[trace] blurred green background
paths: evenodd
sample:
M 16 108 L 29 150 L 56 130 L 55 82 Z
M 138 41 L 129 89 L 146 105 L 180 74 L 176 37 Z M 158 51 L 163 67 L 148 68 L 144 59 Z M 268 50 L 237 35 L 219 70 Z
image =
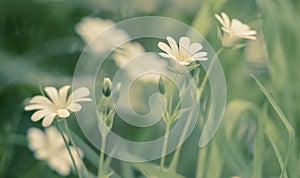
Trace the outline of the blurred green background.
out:
M 112 20 L 116 22 L 133 17 L 148 15 L 163 16 L 179 20 L 194 27 L 204 36 L 216 51 L 220 44 L 217 35 L 218 24 L 213 14 L 224 11 L 231 17 L 240 19 L 258 31 L 257 40 L 248 42 L 244 48 L 233 50 L 227 50 L 219 57 L 221 61 L 227 82 L 228 106 L 222 126 L 213 142 L 206 147 L 202 162 L 197 160 L 198 150 L 197 146 L 199 135 L 199 128 L 194 131 L 192 135 L 183 146 L 183 150 L 180 156 L 178 172 L 187 177 L 229 177 L 233 176 L 248 177 L 279 177 L 281 170 L 274 149 L 264 131 L 268 132 L 274 140 L 284 160 L 288 149 L 288 133 L 280 119 L 262 92 L 250 76 L 250 72 L 257 76 L 271 94 L 295 130 L 295 143 L 287 167 L 288 176 L 293 178 L 300 177 L 299 137 L 300 103 L 300 33 L 300 0 L 155 0 L 151 1 L 133 0 L 85 0 L 0 0 L 0 119 L 0 177 L 8 178 L 60 177 L 48 167 L 45 163 L 34 159 L 33 154 L 27 147 L 26 130 L 32 126 L 40 127 L 40 123 L 33 123 L 30 119 L 30 113 L 24 111 L 24 103 L 32 96 L 40 93 L 39 86 L 51 85 L 58 86 L 71 83 L 73 71 L 82 50 L 86 45 L 75 31 L 75 27 L 84 16 L 92 16 Z M 122 170 L 118 161 L 114 160 L 111 167 L 121 174 Z M 132 129 L 127 132 L 132 139 L 141 136 Z M 202 169 L 201 175 L 196 174 L 196 169 Z M 80 131 L 74 120 L 73 128 Z M 134 171 L 135 176 L 140 176 L 140 172 Z M 256 108 L 259 112 L 252 112 L 252 108 Z M 112 69 L 117 69 L 112 62 Z

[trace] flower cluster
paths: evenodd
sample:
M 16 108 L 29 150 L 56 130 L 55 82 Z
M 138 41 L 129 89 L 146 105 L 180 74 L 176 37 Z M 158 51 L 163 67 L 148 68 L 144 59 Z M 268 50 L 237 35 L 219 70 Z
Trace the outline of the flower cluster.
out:
M 67 121 L 65 124 L 69 135 L 67 135 L 53 126 L 50 126 L 55 119 L 65 119 L 70 117 L 71 113 L 80 111 L 83 107 L 78 103 L 93 101 L 89 97 L 90 93 L 88 88 L 82 87 L 75 90 L 68 95 L 71 85 L 66 85 L 59 89 L 49 86 L 44 88 L 45 95 L 34 96 L 25 107 L 26 111 L 37 110 L 31 115 L 31 120 L 35 122 L 42 119 L 42 126 L 47 127 L 44 132 L 36 128 L 29 128 L 27 136 L 29 143 L 29 148 L 33 151 L 36 158 L 47 162 L 50 167 L 61 175 L 65 176 L 69 174 L 72 168 L 80 169 L 84 167 L 83 160 L 83 151 L 75 145 L 71 135 L 68 130 Z M 89 17 L 85 17 L 76 27 L 76 31 L 86 43 L 91 43 L 92 52 L 102 52 L 122 44 L 114 52 L 112 57 L 118 67 L 122 67 L 133 59 L 144 54 L 145 50 L 143 46 L 136 42 L 128 42 L 130 38 L 126 32 L 116 27 L 113 21 L 99 18 Z M 166 39 L 167 43 L 160 42 L 156 45 L 164 52 L 158 54 L 163 57 L 179 63 L 184 66 L 190 67 L 190 64 L 196 61 L 208 61 L 208 54 L 204 49 L 203 45 L 197 42 L 193 42 L 187 37 L 181 37 L 177 43 L 173 37 L 167 36 Z M 215 17 L 222 24 L 221 31 L 222 29 L 221 40 L 224 47 L 231 47 L 235 45 L 238 40 L 245 39 L 256 40 L 256 30 L 251 30 L 249 26 L 234 18 L 231 20 L 225 12 L 220 15 L 216 14 Z M 112 127 L 115 113 L 112 103 L 112 81 L 108 78 L 104 78 L 102 86 L 102 96 L 98 105 L 99 127 L 102 137 L 101 144 L 105 144 L 105 138 Z M 158 85 L 161 95 L 169 92 L 165 86 L 165 81 L 163 77 L 159 75 L 153 75 L 150 80 L 155 80 Z M 130 67 L 127 74 L 134 76 L 144 70 L 143 66 L 148 65 L 146 56 L 144 62 L 139 64 L 134 68 Z M 169 115 L 172 121 L 176 118 L 176 110 L 179 105 L 175 107 L 173 116 L 170 107 Z M 172 97 L 169 103 L 171 107 L 174 101 Z M 102 154 L 99 165 L 103 162 L 104 158 Z M 106 33 L 100 37 L 96 38 L 100 33 Z M 70 140 L 73 145 L 68 145 Z M 164 166 L 163 160 L 160 165 Z M 173 93 L 169 93 L 171 98 Z M 162 67 L 158 65 L 154 67 Z M 211 64 L 215 61 L 212 60 Z

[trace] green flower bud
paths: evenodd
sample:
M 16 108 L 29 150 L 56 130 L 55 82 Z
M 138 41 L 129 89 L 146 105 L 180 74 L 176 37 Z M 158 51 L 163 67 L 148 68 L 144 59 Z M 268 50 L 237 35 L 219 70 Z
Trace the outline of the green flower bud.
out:
M 104 78 L 102 91 L 104 95 L 104 96 L 109 97 L 111 95 L 112 83 L 110 79 L 108 78 Z
M 161 94 L 165 94 L 165 91 L 164 80 L 162 76 L 160 76 L 159 81 L 159 91 Z

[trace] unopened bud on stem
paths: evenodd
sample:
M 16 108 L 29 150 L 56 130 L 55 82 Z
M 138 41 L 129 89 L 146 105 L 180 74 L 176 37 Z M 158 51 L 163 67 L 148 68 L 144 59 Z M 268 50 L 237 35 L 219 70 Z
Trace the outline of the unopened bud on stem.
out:
M 160 76 L 159 81 L 159 92 L 162 94 L 166 93 L 165 92 L 164 80 L 162 76 Z
M 111 95 L 112 83 L 110 79 L 108 78 L 104 78 L 102 91 L 105 96 L 108 97 Z

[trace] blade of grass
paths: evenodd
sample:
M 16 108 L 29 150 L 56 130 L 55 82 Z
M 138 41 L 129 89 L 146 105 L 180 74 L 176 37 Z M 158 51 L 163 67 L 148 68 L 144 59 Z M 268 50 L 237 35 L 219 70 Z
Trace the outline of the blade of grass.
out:
M 223 161 L 221 156 L 220 154 L 220 150 L 219 150 L 221 147 L 219 143 L 214 140 L 212 140 L 211 145 L 210 151 L 209 158 L 208 162 L 205 164 L 209 164 L 208 165 L 206 173 L 206 177 L 213 178 L 219 178 L 221 175 L 223 165 Z
M 264 107 L 262 113 L 258 119 L 258 125 L 255 138 L 254 152 L 254 156 L 252 164 L 252 172 L 251 177 L 254 178 L 263 178 L 263 171 L 264 159 L 265 141 L 264 135 L 265 123 L 265 119 L 267 119 L 267 105 L 264 105 Z
M 275 142 L 271 136 L 266 130 L 265 132 L 272 146 L 274 151 L 279 163 L 281 169 L 283 170 L 284 168 L 284 162 L 280 152 Z M 286 171 L 285 173 L 284 171 L 283 176 L 284 178 L 288 178 Z
M 257 85 L 258 85 L 260 89 L 264 94 L 279 117 L 287 130 L 288 134 L 289 134 L 289 138 L 288 151 L 287 151 L 285 160 L 284 165 L 282 168 L 281 176 L 282 175 L 286 172 L 288 162 L 289 162 L 290 155 L 292 151 L 294 146 L 295 134 L 294 128 L 293 128 L 284 114 L 281 110 L 277 103 L 275 101 L 262 84 L 252 73 L 251 76 L 255 81 Z

